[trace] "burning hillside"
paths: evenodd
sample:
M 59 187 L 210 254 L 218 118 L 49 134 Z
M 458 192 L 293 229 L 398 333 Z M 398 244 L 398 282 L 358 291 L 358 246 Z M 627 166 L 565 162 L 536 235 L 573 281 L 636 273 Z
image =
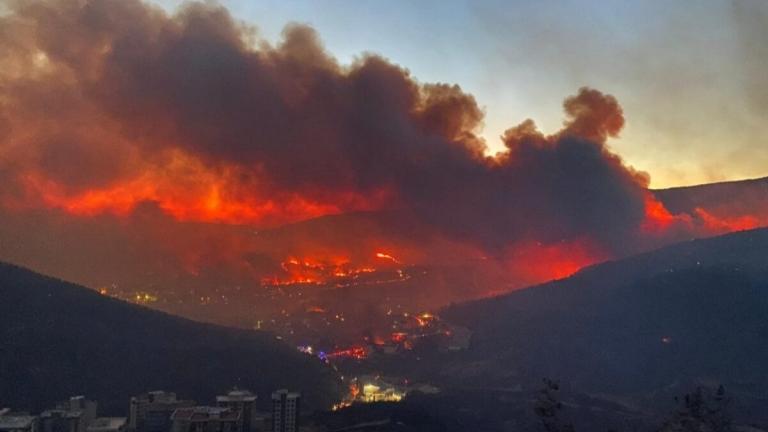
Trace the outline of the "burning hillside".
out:
M 417 289 L 430 293 L 435 305 L 572 274 L 587 265 L 688 238 L 765 225 L 768 220 L 764 207 L 734 209 L 700 206 L 670 211 L 648 188 L 648 175 L 630 168 L 606 145 L 624 126 L 623 111 L 614 97 L 586 87 L 564 101 L 565 120 L 562 130 L 546 136 L 528 119 L 501 136 L 506 150 L 491 156 L 479 134 L 484 114 L 472 96 L 456 85 L 419 83 L 404 68 L 376 55 L 366 55 L 344 66 L 326 52 L 311 27 L 288 25 L 279 44 L 270 44 L 219 6 L 192 2 L 173 16 L 137 0 L 37 0 L 13 3 L 0 24 L 0 156 L 2 257 L 96 287 L 143 293 L 166 300 L 166 308 L 194 315 L 182 306 L 191 299 L 205 305 L 219 302 L 250 316 L 256 296 L 276 288 L 309 285 L 331 288 L 390 285 L 413 292 L 413 268 L 441 268 Z M 442 277 L 462 268 L 461 287 Z

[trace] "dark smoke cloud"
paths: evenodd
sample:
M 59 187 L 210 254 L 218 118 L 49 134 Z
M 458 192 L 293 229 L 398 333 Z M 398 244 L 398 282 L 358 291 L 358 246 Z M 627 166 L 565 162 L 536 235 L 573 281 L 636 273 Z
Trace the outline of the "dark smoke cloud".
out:
M 169 151 L 180 151 L 200 159 L 209 167 L 236 167 L 237 186 L 227 192 L 239 197 L 257 189 L 264 196 L 301 196 L 349 210 L 357 209 L 359 199 L 350 201 L 339 196 L 387 196 L 375 207 L 406 208 L 452 235 L 494 249 L 528 238 L 548 243 L 590 237 L 609 250 L 618 250 L 639 228 L 645 216 L 647 176 L 629 169 L 606 146 L 606 138 L 617 136 L 625 121 L 616 99 L 585 87 L 563 103 L 567 119 L 561 132 L 545 137 L 530 120 L 507 131 L 502 138 L 509 151 L 493 158 L 485 155 L 485 143 L 477 136 L 484 115 L 473 97 L 454 85 L 417 83 L 404 69 L 376 55 L 366 55 L 344 67 L 325 51 L 311 27 L 288 25 L 282 41 L 274 47 L 257 37 L 255 30 L 234 20 L 222 6 L 192 3 L 172 16 L 136 0 L 36 0 L 10 2 L 11 13 L 0 21 L 2 68 L 0 87 L 0 123 L 11 131 L 1 134 L 2 168 L 15 180 L 16 194 L 24 194 L 20 179 L 32 169 L 69 192 L 125 181 L 148 167 L 163 169 Z

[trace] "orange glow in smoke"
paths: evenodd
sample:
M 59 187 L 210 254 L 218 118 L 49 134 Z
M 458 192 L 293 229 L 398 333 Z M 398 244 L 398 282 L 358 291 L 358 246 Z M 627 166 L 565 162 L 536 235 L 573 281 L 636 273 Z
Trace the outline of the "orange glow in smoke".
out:
M 215 222 L 235 224 L 249 224 L 274 225 L 353 210 L 370 210 L 382 208 L 391 197 L 388 191 L 382 190 L 365 195 L 355 192 L 336 191 L 324 201 L 310 198 L 306 194 L 261 190 L 259 183 L 251 178 L 244 169 L 233 166 L 210 167 L 199 160 L 180 151 L 171 151 L 162 165 L 147 165 L 139 168 L 136 175 L 111 184 L 82 191 L 70 191 L 41 173 L 29 172 L 21 180 L 26 189 L 27 201 L 5 202 L 7 206 L 20 208 L 42 206 L 64 210 L 71 214 L 81 216 L 92 216 L 101 214 L 128 215 L 142 202 L 154 202 L 162 211 L 180 221 Z
M 662 203 L 648 192 L 645 199 L 645 218 L 641 227 L 644 232 L 649 233 L 662 233 L 674 225 L 673 224 L 682 220 L 689 222 L 690 218 L 689 217 L 672 215 Z
M 21 178 L 25 191 L 24 198 L 4 205 L 9 207 L 24 208 L 43 207 L 60 209 L 77 216 L 108 214 L 127 217 L 142 203 L 151 202 L 166 214 L 177 220 L 237 224 L 274 225 L 352 210 L 372 210 L 384 208 L 392 199 L 391 193 L 385 190 L 365 196 L 354 192 L 333 192 L 321 200 L 307 198 L 319 195 L 315 193 L 302 194 L 263 190 L 253 174 L 235 166 L 210 166 L 183 152 L 175 150 L 168 153 L 161 164 L 144 164 L 120 181 L 84 190 L 72 191 L 50 179 L 40 172 L 30 171 Z M 612 258 L 589 238 L 545 245 L 532 240 L 511 245 L 503 261 L 509 275 L 523 284 L 534 283 L 567 277 L 584 267 Z M 265 277 L 259 276 L 263 285 L 322 284 L 345 278 L 354 278 L 377 271 L 375 264 L 384 267 L 383 261 L 404 265 L 397 257 L 403 250 L 392 251 L 389 243 L 380 243 L 370 253 L 369 259 L 353 261 L 349 252 L 342 248 L 331 253 L 288 256 L 281 264 L 282 272 Z M 721 216 L 729 213 L 722 209 L 716 212 L 700 207 L 690 214 L 673 214 L 648 191 L 645 200 L 645 216 L 639 228 L 639 234 L 661 237 L 677 227 L 682 227 L 701 236 L 712 235 L 764 226 L 768 220 L 752 215 Z M 182 259 L 189 273 L 198 274 L 204 258 L 193 254 L 190 259 Z M 231 252 L 220 250 L 221 256 L 230 254 L 233 261 L 238 259 L 237 252 L 249 250 L 246 243 L 233 248 Z M 184 249 L 178 253 L 185 256 L 188 252 Z
M 608 257 L 595 246 L 591 245 L 589 241 L 583 240 L 546 245 L 536 242 L 527 242 L 519 243 L 510 248 L 507 255 L 508 271 L 525 283 L 535 283 L 568 277 L 585 267 L 608 259 Z
M 748 215 L 719 218 L 701 208 L 696 208 L 695 211 L 696 215 L 701 219 L 708 230 L 714 233 L 721 233 L 745 230 L 753 229 L 763 225 L 757 217 L 752 215 Z
M 690 214 L 671 214 L 659 200 L 649 194 L 646 200 L 646 216 L 641 228 L 645 234 L 663 234 L 677 225 L 683 226 L 702 236 L 708 236 L 757 228 L 761 226 L 765 226 L 768 221 L 762 220 L 757 216 L 752 214 L 739 214 L 735 211 L 720 209 L 720 213 L 730 213 L 734 215 L 719 216 L 703 208 L 697 208 Z

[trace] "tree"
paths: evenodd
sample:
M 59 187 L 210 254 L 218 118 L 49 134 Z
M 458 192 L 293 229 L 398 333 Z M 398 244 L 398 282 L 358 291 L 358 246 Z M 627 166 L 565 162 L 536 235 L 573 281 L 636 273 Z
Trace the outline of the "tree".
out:
M 661 426 L 661 432 L 730 432 L 732 428 L 732 422 L 729 411 L 731 399 L 726 393 L 724 388 L 721 384 L 716 390 L 697 387 L 695 391 L 686 395 L 682 398 L 674 398 L 679 406 L 670 419 Z
M 547 378 L 543 380 L 544 386 L 540 391 L 534 406 L 534 412 L 539 418 L 543 427 L 546 432 L 574 432 L 573 425 L 561 422 L 560 414 L 563 409 L 563 405 L 559 398 L 559 394 L 560 386 L 558 382 Z

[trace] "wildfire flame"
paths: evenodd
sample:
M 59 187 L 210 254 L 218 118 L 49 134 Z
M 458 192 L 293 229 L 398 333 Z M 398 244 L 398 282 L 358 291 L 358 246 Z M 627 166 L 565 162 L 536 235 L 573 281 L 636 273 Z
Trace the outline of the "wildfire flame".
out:
M 355 265 L 348 256 L 341 255 L 333 257 L 290 257 L 281 262 L 282 274 L 269 276 L 261 279 L 262 285 L 270 285 L 319 284 L 329 283 L 337 279 L 356 278 L 361 275 L 376 272 L 377 268 L 367 265 Z
M 393 262 L 398 264 L 402 264 L 400 261 L 391 255 L 386 253 L 380 252 L 378 252 L 374 255 L 378 258 L 389 260 Z
M 5 230 L 0 230 L 3 257 L 95 286 L 105 285 L 121 269 L 95 270 L 91 263 L 64 266 L 62 256 L 100 257 L 107 247 L 125 272 L 120 284 L 184 286 L 193 279 L 202 292 L 219 280 L 223 286 L 322 284 L 398 270 L 397 283 L 409 277 L 404 266 L 414 264 L 412 249 L 430 265 L 434 250 L 478 268 L 477 255 L 490 257 L 485 264 L 497 267 L 516 286 L 569 276 L 585 266 L 681 240 L 767 225 L 768 215 L 751 207 L 741 212 L 705 205 L 673 212 L 648 189 L 650 178 L 629 166 L 607 145 L 624 127 L 624 112 L 615 97 L 584 87 L 563 101 L 564 127 L 547 136 L 530 119 L 508 129 L 501 138 L 502 151 L 493 156 L 480 133 L 484 118 L 480 104 L 457 85 L 419 83 L 406 69 L 375 55 L 365 55 L 347 66 L 330 56 L 311 27 L 289 26 L 278 44 L 259 39 L 217 5 L 193 3 L 170 15 L 138 2 L 111 2 L 109 7 L 88 7 L 80 1 L 49 0 L 27 7 L 25 2 L 10 2 L 0 24 L 0 87 L 0 212 Z M 368 211 L 380 214 L 396 210 L 408 213 L 419 227 L 390 226 L 383 216 L 341 240 L 345 227 L 303 231 L 263 240 L 254 232 L 320 217 Z M 51 254 L 50 232 L 69 241 Z M 188 290 L 204 304 L 221 297 L 216 295 Z M 45 224 L 47 232 L 18 241 L 17 231 L 40 231 Z M 30 214 L 43 214 L 33 229 L 24 219 Z M 467 282 L 468 289 L 487 292 L 481 283 Z M 37 236 L 36 249 L 23 249 Z M 216 54 L 216 68 L 210 67 L 211 54 Z M 116 25 L 116 18 L 132 25 Z

